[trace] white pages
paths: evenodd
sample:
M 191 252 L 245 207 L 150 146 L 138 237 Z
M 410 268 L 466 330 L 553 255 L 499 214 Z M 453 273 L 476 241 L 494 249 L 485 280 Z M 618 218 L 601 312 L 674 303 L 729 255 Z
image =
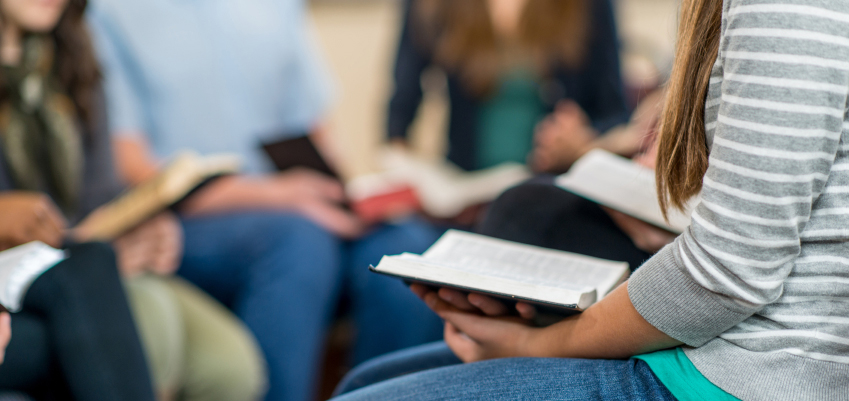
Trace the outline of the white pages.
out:
M 51 247 L 39 241 L 35 241 L 0 252 L 0 304 L 11 312 L 17 312 L 21 310 L 23 298 L 32 283 L 43 273 L 66 258 L 65 252 Z
M 685 214 L 675 209 L 670 209 L 668 223 L 663 217 L 657 197 L 654 171 L 624 158 L 600 149 L 596 149 L 589 152 L 577 161 L 566 174 L 559 176 L 556 181 L 556 185 L 569 191 L 603 205 L 676 233 L 682 233 L 690 224 L 690 207 Z M 695 205 L 694 200 L 689 205 Z
M 604 296 L 628 276 L 628 263 L 616 262 L 522 244 L 454 230 L 450 230 L 422 255 L 406 254 L 384 257 L 374 271 L 413 280 L 480 292 L 573 309 L 583 310 Z

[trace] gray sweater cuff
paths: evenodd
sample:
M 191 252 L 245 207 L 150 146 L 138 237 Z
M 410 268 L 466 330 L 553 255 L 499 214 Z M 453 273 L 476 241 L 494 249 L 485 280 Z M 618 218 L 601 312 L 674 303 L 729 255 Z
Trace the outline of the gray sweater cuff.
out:
M 684 272 L 684 265 L 676 258 L 675 251 L 678 247 L 677 241 L 666 246 L 636 271 L 628 281 L 628 289 L 630 300 L 642 317 L 655 327 L 675 339 L 691 346 L 698 347 L 749 317 L 752 313 L 744 313 L 732 310 L 723 305 L 723 301 L 734 302 L 723 296 L 710 291 L 695 282 L 691 276 Z

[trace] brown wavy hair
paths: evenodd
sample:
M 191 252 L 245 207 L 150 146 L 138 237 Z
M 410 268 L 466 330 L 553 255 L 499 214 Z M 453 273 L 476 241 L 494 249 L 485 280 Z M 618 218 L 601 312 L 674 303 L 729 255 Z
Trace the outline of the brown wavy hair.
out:
M 704 117 L 710 74 L 719 50 L 722 8 L 723 0 L 683 0 L 675 61 L 668 85 L 664 109 L 659 130 L 659 144 L 656 167 L 657 194 L 665 216 L 670 207 L 683 209 L 688 200 L 700 192 L 704 175 L 708 167 L 708 154 Z
M 411 23 L 418 41 L 434 56 L 435 62 L 445 68 L 458 73 L 465 88 L 476 96 L 484 97 L 493 91 L 502 68 L 498 37 L 492 23 L 486 0 L 415 0 L 412 7 Z M 519 42 L 531 55 L 534 66 L 541 75 L 546 74 L 551 65 L 558 64 L 577 69 L 582 66 L 586 55 L 591 21 L 590 2 L 599 0 L 528 0 L 520 18 L 518 30 Z
M 100 84 L 101 73 L 85 21 L 84 13 L 87 6 L 87 0 L 69 0 L 67 7 L 56 26 L 50 34 L 54 40 L 55 46 L 54 63 L 53 68 L 60 84 L 72 101 L 81 120 L 89 127 L 93 127 L 97 118 L 102 111 L 96 103 L 96 87 Z M 9 94 L 0 86 L 0 103 L 7 101 Z M 4 79 L 0 74 L 0 80 Z

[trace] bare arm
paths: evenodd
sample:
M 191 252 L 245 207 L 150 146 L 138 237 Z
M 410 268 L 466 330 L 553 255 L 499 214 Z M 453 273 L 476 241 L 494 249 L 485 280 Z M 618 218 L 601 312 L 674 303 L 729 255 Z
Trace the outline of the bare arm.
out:
M 136 185 L 153 177 L 157 172 L 159 168 L 159 164 L 152 152 L 149 144 L 145 138 L 143 133 L 137 132 L 126 132 L 117 134 L 112 141 L 116 165 L 121 178 L 127 183 L 131 185 Z

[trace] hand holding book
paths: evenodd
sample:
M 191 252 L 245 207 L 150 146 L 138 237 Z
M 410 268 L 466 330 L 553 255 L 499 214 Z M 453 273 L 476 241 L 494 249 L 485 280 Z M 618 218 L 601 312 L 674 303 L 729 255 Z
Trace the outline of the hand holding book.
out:
M 62 243 L 65 234 L 66 222 L 62 215 L 48 196 L 36 192 L 16 191 L 11 191 L 0 194 L 0 221 L 4 222 L 0 233 L 0 251 L 33 241 L 40 241 L 54 247 L 59 247 Z

